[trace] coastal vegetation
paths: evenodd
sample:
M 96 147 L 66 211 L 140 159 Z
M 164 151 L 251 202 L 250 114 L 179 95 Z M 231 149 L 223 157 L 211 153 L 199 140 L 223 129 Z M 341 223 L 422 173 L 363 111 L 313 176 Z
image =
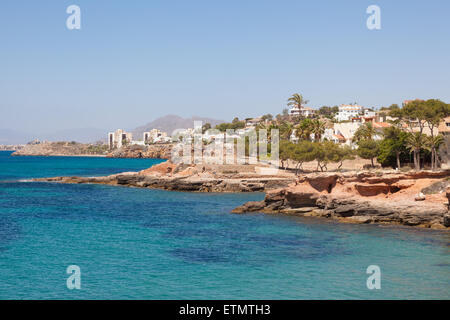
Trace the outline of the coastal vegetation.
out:
M 408 134 L 397 127 L 391 126 L 383 130 L 383 136 L 384 138 L 379 144 L 378 154 L 377 161 L 384 166 L 389 166 L 394 167 L 401 168 L 401 163 L 409 162 L 410 155 L 409 151 L 406 145 L 406 141 Z
M 88 154 L 105 154 L 107 151 L 108 153 L 108 145 L 104 144 L 91 144 L 90 146 L 89 144 L 86 150 L 87 150 Z
M 333 107 L 324 106 L 309 116 L 304 116 L 300 114 L 291 114 L 285 109 L 274 117 L 270 114 L 261 117 L 259 123 L 255 125 L 256 131 L 266 129 L 271 140 L 270 129 L 279 129 L 281 167 L 286 168 L 292 163 L 296 172 L 302 171 L 302 163 L 313 161 L 317 162 L 317 171 L 326 171 L 328 162 L 340 163 L 344 160 L 358 157 L 369 160 L 372 167 L 376 167 L 375 160 L 383 167 L 399 168 L 412 166 L 416 170 L 429 166 L 433 171 L 440 167 L 443 157 L 447 157 L 448 151 L 448 138 L 438 132 L 438 128 L 443 119 L 450 116 L 450 105 L 436 99 L 431 99 L 426 101 L 418 100 L 412 101 L 401 107 L 395 104 L 379 110 L 378 115 L 384 126 L 375 127 L 372 121 L 365 122 L 356 130 L 350 143 L 345 144 L 328 141 L 329 135 L 325 135 L 326 129 L 332 129 L 335 122 L 335 116 L 339 109 L 337 106 Z M 235 119 L 230 123 L 224 123 L 215 127 L 224 133 L 228 129 L 241 129 L 246 128 L 246 120 Z M 287 106 L 300 108 L 308 102 L 302 94 L 296 93 L 287 99 Z
M 413 161 L 415 170 L 420 170 L 424 162 L 428 162 L 433 170 L 439 168 L 441 160 L 438 152 L 439 148 L 444 142 L 444 135 L 436 133 L 439 125 L 443 118 L 450 116 L 450 105 L 436 99 L 431 99 L 424 101 L 418 100 L 410 102 L 401 108 L 396 105 L 389 107 L 387 114 L 395 120 L 389 120 L 393 125 L 399 129 L 396 133 L 390 132 L 385 132 L 385 139 L 390 139 L 393 147 L 393 152 L 396 152 L 397 166 L 400 168 L 401 163 L 399 150 L 405 147 L 413 154 Z M 427 135 L 423 132 L 426 130 L 430 133 Z M 402 131 L 407 134 L 401 134 Z
M 216 126 L 215 128 L 222 132 L 227 132 L 225 131 L 231 129 L 234 130 L 241 129 L 245 128 L 245 121 L 241 120 L 239 120 L 236 116 L 232 121 L 231 123 L 222 123 Z
M 319 115 L 329 119 L 332 120 L 333 120 L 335 115 L 337 114 L 339 110 L 338 106 L 328 107 L 330 106 L 323 106 L 317 110 Z
M 271 152 L 272 130 L 277 128 L 280 141 L 280 158 L 282 168 L 302 172 L 304 167 L 313 171 L 311 162 L 315 163 L 315 171 L 327 171 L 329 167 L 340 170 L 344 160 L 357 159 L 370 160 L 370 167 L 389 167 L 406 170 L 410 168 L 417 170 L 424 168 L 439 169 L 449 156 L 449 136 L 442 135 L 440 126 L 443 119 L 450 116 L 450 105 L 436 99 L 407 101 L 402 107 L 395 104 L 375 112 L 369 108 L 364 108 L 369 113 L 362 112 L 357 116 L 338 121 L 341 107 L 335 106 L 323 106 L 316 110 L 306 107 L 308 101 L 302 93 L 295 93 L 285 101 L 292 110 L 284 109 L 278 114 L 265 114 L 257 118 L 240 119 L 236 117 L 230 122 L 220 122 L 209 119 L 203 124 L 202 133 L 207 134 L 210 129 L 215 129 L 223 133 L 232 130 L 240 136 L 245 136 L 245 155 L 249 157 L 248 134 L 251 129 L 255 129 L 258 137 L 260 130 L 266 130 L 268 141 L 268 156 Z M 22 151 L 15 154 L 29 155 L 108 155 L 122 157 L 145 157 L 158 155 L 167 159 L 170 147 L 163 150 L 147 150 L 150 142 L 145 142 L 145 147 L 138 146 L 124 139 L 122 150 L 112 153 L 105 144 L 80 144 L 72 142 L 39 143 L 26 145 Z M 213 138 L 203 139 L 204 148 L 210 145 Z M 355 102 L 345 106 L 351 108 L 358 107 Z M 345 136 L 341 131 L 343 126 L 348 131 Z M 367 167 L 369 161 L 363 161 Z M 337 165 L 329 166 L 330 162 Z
M 355 153 L 349 146 L 342 146 L 329 141 L 319 142 L 313 141 L 303 140 L 298 143 L 294 143 L 287 141 L 280 142 L 280 150 L 279 154 L 282 168 L 287 169 L 285 165 L 289 160 L 293 160 L 295 163 L 295 170 L 296 174 L 302 171 L 302 164 L 306 162 L 317 161 L 317 171 L 327 171 L 327 165 L 330 163 L 337 163 L 339 164 L 338 168 L 340 169 L 344 160 L 349 160 L 354 159 Z

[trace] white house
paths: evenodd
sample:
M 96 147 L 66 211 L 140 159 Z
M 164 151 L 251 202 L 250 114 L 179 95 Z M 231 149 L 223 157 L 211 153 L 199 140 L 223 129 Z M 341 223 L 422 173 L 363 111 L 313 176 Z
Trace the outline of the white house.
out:
M 299 116 L 308 117 L 312 116 L 315 112 L 315 110 L 311 108 L 302 106 L 299 108 L 298 106 L 294 106 L 289 110 L 289 114 L 292 116 Z
M 363 107 L 358 105 L 343 105 L 339 106 L 339 111 L 335 117 L 336 121 L 348 121 L 354 117 L 358 117 L 359 115 L 363 113 Z
M 246 122 L 246 127 L 254 127 L 260 123 L 264 121 L 263 120 L 262 118 L 250 118 L 252 119 L 247 119 Z
M 322 140 L 326 140 L 331 141 L 337 144 L 341 143 L 345 143 L 346 141 L 345 137 L 337 130 L 336 130 L 333 128 L 327 128 L 322 136 Z
M 374 111 L 368 110 L 370 109 L 365 109 L 364 112 L 364 117 L 368 117 L 372 118 L 371 117 L 375 118 L 377 115 L 378 114 Z
M 346 122 L 342 123 L 335 123 L 334 126 L 334 134 L 338 136 L 338 137 L 342 136 L 345 140 L 345 144 L 352 146 L 352 140 L 354 136 L 354 135 L 358 129 L 362 124 L 361 122 Z

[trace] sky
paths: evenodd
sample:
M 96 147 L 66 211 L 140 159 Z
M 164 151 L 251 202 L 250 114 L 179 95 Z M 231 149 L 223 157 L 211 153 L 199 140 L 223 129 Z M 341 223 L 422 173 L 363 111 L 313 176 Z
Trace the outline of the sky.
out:
M 45 133 L 76 128 L 131 129 L 168 114 L 190 117 L 194 115 L 229 120 L 237 116 L 241 118 L 280 113 L 292 93 L 300 93 L 308 100 L 311 107 L 330 106 L 355 102 L 368 107 L 381 107 L 416 98 L 437 98 L 450 103 L 450 0 L 417 1 L 413 0 L 309 0 L 229 0 L 225 1 L 199 0 L 106 1 L 102 0 L 1 0 L 0 5 L 0 129 L 11 129 L 22 132 Z M 81 30 L 70 30 L 66 27 L 67 7 L 74 4 L 81 8 Z M 381 8 L 381 30 L 368 30 L 366 7 L 374 4 Z

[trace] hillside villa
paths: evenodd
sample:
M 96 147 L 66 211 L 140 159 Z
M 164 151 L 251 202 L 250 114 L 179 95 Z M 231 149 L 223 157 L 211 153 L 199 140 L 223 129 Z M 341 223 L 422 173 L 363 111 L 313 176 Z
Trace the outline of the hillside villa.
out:
M 363 113 L 363 107 L 358 105 L 341 105 L 340 107 L 339 105 L 339 110 L 335 117 L 336 120 L 340 122 L 341 121 L 348 121 L 359 116 Z
M 450 117 L 447 117 L 443 119 L 443 120 L 440 124 L 438 128 L 438 131 L 439 133 L 444 135 L 445 136 L 450 136 Z
M 305 106 L 297 107 L 299 106 L 294 106 L 289 110 L 289 114 L 292 116 L 301 116 L 307 118 L 315 114 L 315 110 L 309 107 L 303 107 Z

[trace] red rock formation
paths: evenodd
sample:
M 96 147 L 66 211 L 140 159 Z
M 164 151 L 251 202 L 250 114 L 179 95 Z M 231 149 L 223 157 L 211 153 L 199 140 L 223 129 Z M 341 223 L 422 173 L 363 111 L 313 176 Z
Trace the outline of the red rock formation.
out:
M 448 204 L 450 200 L 450 187 L 446 193 L 442 191 L 426 196 L 424 201 L 418 202 L 414 201 L 416 196 L 423 188 L 440 181 L 448 181 L 444 178 L 449 176 L 449 172 L 440 172 L 422 172 L 406 174 L 388 173 L 381 175 L 367 172 L 359 174 L 351 173 L 338 174 L 332 173 L 312 174 L 301 177 L 297 183 L 282 189 L 268 191 L 265 200 L 258 203 L 253 203 L 248 207 L 244 205 L 235 209 L 234 213 L 242 213 L 250 211 L 257 211 L 275 213 L 290 213 L 297 212 L 303 215 L 310 215 L 334 218 L 348 222 L 365 223 L 392 223 L 437 228 L 447 228 L 450 223 L 448 215 Z M 300 209 L 305 207 L 315 207 L 307 213 Z
M 177 166 L 177 165 L 169 161 L 167 161 L 153 166 L 147 169 L 143 170 L 139 172 L 139 175 L 145 175 L 143 176 L 150 175 L 164 175 L 169 174 L 173 172 Z

